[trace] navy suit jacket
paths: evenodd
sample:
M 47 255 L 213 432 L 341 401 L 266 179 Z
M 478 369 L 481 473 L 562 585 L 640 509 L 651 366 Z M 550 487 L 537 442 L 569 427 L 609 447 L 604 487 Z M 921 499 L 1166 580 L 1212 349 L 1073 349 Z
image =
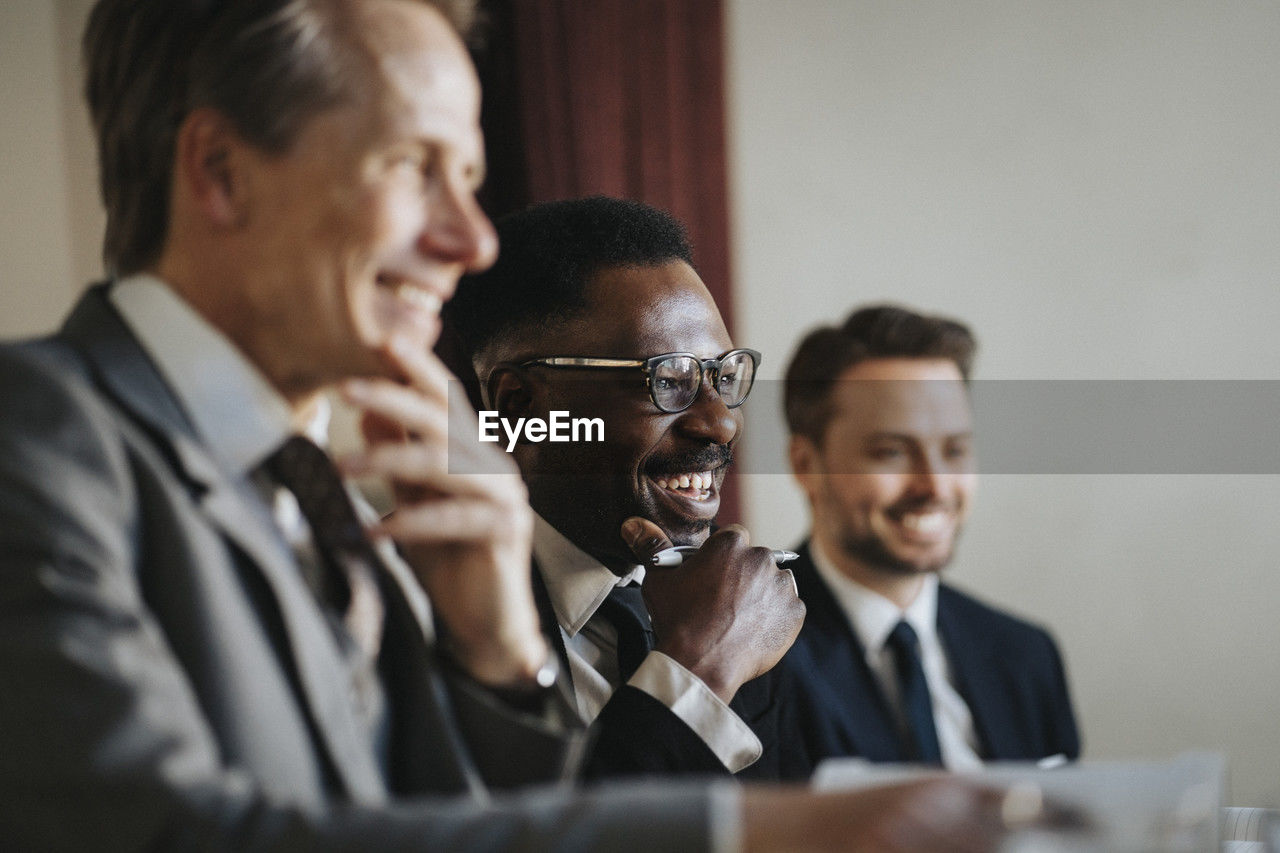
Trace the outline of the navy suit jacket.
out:
M 1047 631 L 990 607 L 943 583 L 938 598 L 938 630 L 960 694 L 972 712 L 982 760 L 1034 760 L 1059 754 L 1076 760 L 1081 750 L 1061 656 Z M 791 737 L 788 748 L 804 752 L 791 760 L 815 765 L 826 757 L 857 756 L 879 763 L 908 760 L 886 699 L 867 663 L 862 645 L 830 589 L 818 575 L 806 541 L 799 549 L 800 558 L 790 564 L 808 612 L 799 638 L 777 670 L 787 693 L 784 726 Z

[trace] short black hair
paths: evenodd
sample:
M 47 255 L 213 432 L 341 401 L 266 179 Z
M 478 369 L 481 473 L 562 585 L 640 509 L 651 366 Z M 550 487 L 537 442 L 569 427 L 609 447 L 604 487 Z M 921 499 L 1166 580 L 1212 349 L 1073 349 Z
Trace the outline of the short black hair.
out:
M 955 363 L 967 383 L 978 343 L 967 325 L 948 318 L 924 315 L 894 305 L 876 305 L 853 311 L 841 326 L 824 326 L 811 331 L 801 342 L 787 367 L 784 390 L 785 410 L 790 432 L 820 443 L 831 414 L 831 394 L 835 380 L 850 367 L 867 360 L 887 358 L 942 358 Z
M 500 252 L 494 266 L 484 272 L 463 277 L 452 300 L 446 305 L 443 314 L 446 330 L 457 355 L 472 360 L 498 339 L 521 329 L 553 325 L 571 318 L 586 308 L 585 289 L 595 273 L 612 268 L 654 266 L 677 260 L 692 264 L 692 250 L 684 228 L 669 213 L 636 201 L 597 196 L 587 198 L 540 203 L 496 221 Z

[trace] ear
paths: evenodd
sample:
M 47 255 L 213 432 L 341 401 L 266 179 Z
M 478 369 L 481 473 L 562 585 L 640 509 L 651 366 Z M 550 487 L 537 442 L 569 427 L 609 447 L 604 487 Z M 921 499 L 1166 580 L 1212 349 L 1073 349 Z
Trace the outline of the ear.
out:
M 235 129 L 230 119 L 217 110 L 206 107 L 191 111 L 180 126 L 176 143 L 174 180 L 178 183 L 206 221 L 215 226 L 230 228 L 240 224 L 247 218 L 248 178 L 245 168 L 250 147 Z
M 825 476 L 820 450 L 808 436 L 792 435 L 789 443 L 788 454 L 793 476 L 804 491 L 811 496 L 815 493 L 817 478 Z
M 491 372 L 485 390 L 485 399 L 504 419 L 513 419 L 537 415 L 536 388 L 529 373 L 513 365 L 504 365 L 496 368 Z

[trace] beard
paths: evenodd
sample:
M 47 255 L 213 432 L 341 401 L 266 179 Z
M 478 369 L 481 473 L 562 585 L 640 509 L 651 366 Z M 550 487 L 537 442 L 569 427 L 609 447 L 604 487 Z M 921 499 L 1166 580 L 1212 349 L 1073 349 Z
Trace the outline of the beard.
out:
M 732 447 L 725 445 L 710 445 L 702 448 L 650 459 L 644 469 L 646 477 L 654 479 L 688 471 L 715 471 L 717 495 L 723 486 L 724 474 L 734 460 Z M 706 540 L 716 525 L 716 519 L 692 519 L 674 516 L 660 505 L 654 490 L 655 486 L 638 492 L 639 514 L 661 527 L 674 545 L 680 545 L 700 547 Z
M 841 525 L 836 538 L 839 549 L 848 557 L 880 572 L 903 577 L 939 572 L 953 560 L 956 545 L 960 532 L 958 528 L 945 554 L 933 559 L 908 559 L 895 554 L 881 537 L 874 533 L 860 534 L 854 532 L 846 525 Z

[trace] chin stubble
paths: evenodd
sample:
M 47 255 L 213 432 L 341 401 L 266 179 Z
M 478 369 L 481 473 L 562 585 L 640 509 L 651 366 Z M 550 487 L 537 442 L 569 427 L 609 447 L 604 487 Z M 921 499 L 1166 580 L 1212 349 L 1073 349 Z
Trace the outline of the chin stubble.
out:
M 899 576 L 912 576 L 942 571 L 952 560 L 955 552 L 955 542 L 959 534 L 959 530 L 946 554 L 938 560 L 924 564 L 902 559 L 893 554 L 880 537 L 874 535 L 859 536 L 847 530 L 840 530 L 838 538 L 839 547 L 846 556 L 879 572 Z

